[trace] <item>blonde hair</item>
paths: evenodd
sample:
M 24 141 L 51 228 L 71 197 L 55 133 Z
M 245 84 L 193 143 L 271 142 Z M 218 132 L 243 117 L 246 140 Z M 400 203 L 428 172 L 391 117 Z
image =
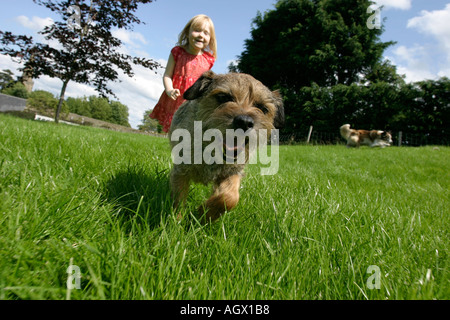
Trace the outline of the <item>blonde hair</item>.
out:
M 210 26 L 210 41 L 208 46 L 205 50 L 209 52 L 217 59 L 217 44 L 215 32 L 214 25 L 211 19 L 207 16 L 203 14 L 199 14 L 192 18 L 186 25 L 182 31 L 179 35 L 178 41 L 177 45 L 187 48 L 189 41 L 190 28 L 202 27 L 205 22 L 208 22 Z

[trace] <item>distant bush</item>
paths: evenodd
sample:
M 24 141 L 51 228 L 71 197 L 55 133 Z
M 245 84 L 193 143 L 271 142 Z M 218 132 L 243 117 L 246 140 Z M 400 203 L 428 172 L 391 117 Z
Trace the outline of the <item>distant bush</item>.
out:
M 37 90 L 30 93 L 27 102 L 27 107 L 31 108 L 44 113 L 47 111 L 56 111 L 58 100 L 53 94 L 47 91 L 41 90 Z M 62 110 L 63 113 L 68 113 L 69 109 L 65 103 L 63 103 Z
M 17 97 L 27 99 L 29 96 L 29 94 L 27 90 L 23 84 L 19 82 L 17 82 L 12 85 L 5 88 L 1 91 L 1 93 Z
M 70 112 L 83 116 L 90 117 L 95 119 L 104 121 L 128 127 L 131 127 L 128 121 L 129 114 L 127 106 L 117 101 L 110 101 L 105 98 L 94 96 L 88 96 L 90 97 L 76 98 L 67 98 L 66 102 Z
M 74 98 L 70 97 L 66 99 L 65 103 L 66 103 L 68 107 L 70 112 L 73 113 L 84 116 L 92 118 L 91 107 L 89 101 L 87 101 L 86 97 L 80 98 Z

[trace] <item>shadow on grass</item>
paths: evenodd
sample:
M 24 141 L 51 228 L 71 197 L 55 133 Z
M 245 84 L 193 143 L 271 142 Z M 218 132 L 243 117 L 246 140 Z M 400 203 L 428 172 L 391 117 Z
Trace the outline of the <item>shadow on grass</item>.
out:
M 161 220 L 165 220 L 172 210 L 172 203 L 170 193 L 168 170 L 159 171 L 157 168 L 152 172 L 147 171 L 142 168 L 130 167 L 125 170 L 115 173 L 105 184 L 104 197 L 106 201 L 113 204 L 118 210 L 118 217 L 121 223 L 127 231 L 131 231 L 132 226 L 135 222 L 144 224 L 148 224 L 149 229 L 153 229 L 160 224 Z

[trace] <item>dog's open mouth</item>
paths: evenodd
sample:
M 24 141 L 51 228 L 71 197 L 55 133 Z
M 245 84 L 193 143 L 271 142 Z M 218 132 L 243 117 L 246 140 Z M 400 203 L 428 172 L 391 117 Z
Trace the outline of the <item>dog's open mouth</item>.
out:
M 230 145 L 230 143 L 223 142 L 223 160 L 227 162 L 235 162 L 238 158 L 241 153 L 244 152 L 246 147 L 249 142 L 249 141 L 248 137 L 245 137 L 244 141 L 245 142 L 239 141 L 243 139 L 238 139 L 235 137 Z

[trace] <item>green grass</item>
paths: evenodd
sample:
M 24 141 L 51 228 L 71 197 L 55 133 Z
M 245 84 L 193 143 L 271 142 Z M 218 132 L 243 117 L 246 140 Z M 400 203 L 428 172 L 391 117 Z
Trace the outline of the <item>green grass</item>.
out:
M 215 224 L 201 226 L 193 219 L 176 220 L 169 194 L 168 175 L 171 165 L 169 144 L 166 139 L 90 128 L 35 122 L 0 115 L 0 299 L 328 299 L 449 299 L 448 251 L 449 247 L 450 148 L 440 147 L 368 149 L 348 149 L 343 146 L 280 146 L 280 171 L 274 176 L 261 176 L 257 165 L 249 166 L 242 186 L 240 204 Z M 192 186 L 185 213 L 192 212 L 208 195 L 209 187 Z M 71 263 L 81 270 L 81 289 L 67 290 L 67 269 Z M 381 288 L 369 289 L 367 268 L 377 266 L 381 273 Z

